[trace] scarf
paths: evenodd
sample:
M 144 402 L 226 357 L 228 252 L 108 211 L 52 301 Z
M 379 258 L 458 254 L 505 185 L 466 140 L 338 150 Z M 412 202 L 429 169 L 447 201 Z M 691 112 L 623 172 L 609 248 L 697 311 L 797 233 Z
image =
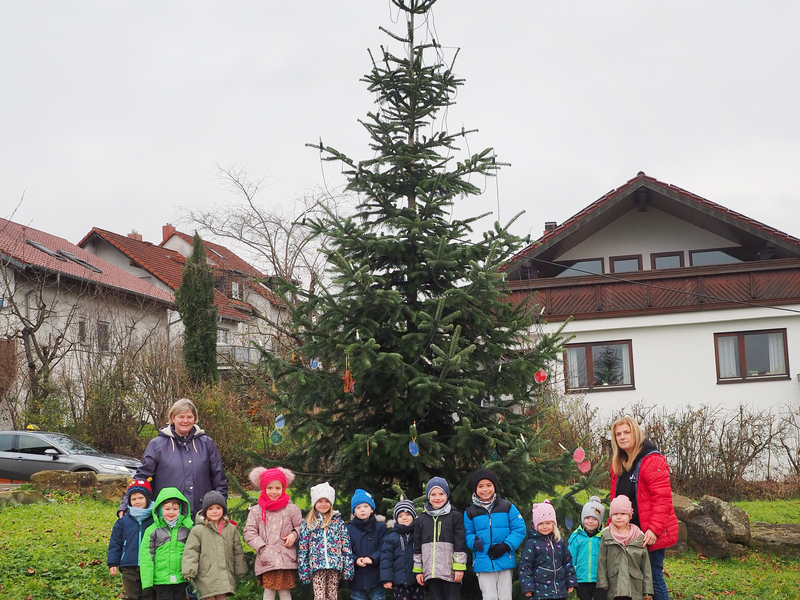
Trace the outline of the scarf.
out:
M 373 529 L 376 521 L 374 513 L 366 519 L 361 519 L 354 517 L 350 523 L 359 529 L 363 531 L 368 531 Z
M 472 503 L 475 505 L 485 509 L 489 513 L 497 498 L 497 493 L 493 494 L 489 500 L 485 501 L 479 498 L 474 492 L 472 495 Z
M 445 505 L 438 509 L 434 509 L 430 502 L 426 501 L 424 505 L 425 512 L 431 516 L 436 517 L 442 516 L 450 513 L 452 507 L 449 500 L 448 500 Z
M 263 489 L 258 499 L 258 503 L 262 510 L 262 520 L 266 525 L 266 511 L 277 511 L 287 506 L 290 500 L 290 498 L 285 489 L 282 494 L 277 500 L 270 500 L 267 496 Z
M 145 520 L 152 515 L 153 505 L 152 502 L 148 507 L 144 508 L 140 508 L 129 506 L 128 510 L 131 517 L 135 519 L 137 522 L 141 523 Z
M 612 538 L 623 546 L 627 546 L 631 542 L 637 539 L 642 533 L 641 529 L 637 526 L 633 524 L 629 524 L 629 529 L 627 533 L 616 528 L 612 523 L 610 527 Z
M 173 520 L 168 520 L 164 519 L 170 528 L 171 529 L 175 527 L 179 520 L 181 516 L 179 513 Z

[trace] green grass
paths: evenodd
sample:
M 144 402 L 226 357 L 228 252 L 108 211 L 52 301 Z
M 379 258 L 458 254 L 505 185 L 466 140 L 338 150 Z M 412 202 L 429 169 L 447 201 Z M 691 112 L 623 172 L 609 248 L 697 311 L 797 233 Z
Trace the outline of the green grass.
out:
M 732 503 L 746 511 L 751 521 L 762 521 L 770 523 L 800 523 L 800 499 L 793 500 L 751 501 L 740 501 Z

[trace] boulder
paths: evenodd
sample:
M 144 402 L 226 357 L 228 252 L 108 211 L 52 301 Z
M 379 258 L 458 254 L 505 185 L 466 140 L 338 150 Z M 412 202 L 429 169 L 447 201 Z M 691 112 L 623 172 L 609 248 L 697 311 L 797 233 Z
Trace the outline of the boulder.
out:
M 749 547 L 775 554 L 794 556 L 800 556 L 800 524 L 773 524 L 762 522 L 754 522 L 751 527 L 751 536 L 749 542 Z
M 726 539 L 730 542 L 747 545 L 751 536 L 749 518 L 747 514 L 743 509 L 712 496 L 706 496 L 701 497 L 699 505 L 704 508 L 714 521 L 718 525 L 724 530 Z
M 120 502 L 127 490 L 130 480 L 127 476 L 101 474 L 97 475 L 98 483 L 98 498 L 112 502 Z
M 126 490 L 129 480 L 126 476 L 118 475 L 98 475 L 90 471 L 71 472 L 67 471 L 42 471 L 31 475 L 31 481 L 38 491 L 58 489 L 69 491 L 83 495 L 93 495 L 99 498 L 113 502 L 120 501 Z
M 42 494 L 36 490 L 31 490 L 13 489 L 0 491 L 0 507 L 4 506 L 25 505 L 45 502 L 46 500 Z

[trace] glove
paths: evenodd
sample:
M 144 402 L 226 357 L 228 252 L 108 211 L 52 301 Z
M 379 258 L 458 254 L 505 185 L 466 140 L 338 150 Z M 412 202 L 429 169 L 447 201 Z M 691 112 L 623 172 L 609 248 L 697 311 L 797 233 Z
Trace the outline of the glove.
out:
M 499 543 L 491 546 L 488 550 L 487 553 L 490 559 L 495 560 L 499 558 L 508 552 L 510 548 L 507 544 L 503 543 Z
M 473 542 L 473 547 L 474 551 L 479 551 L 477 552 L 483 551 L 484 545 L 482 539 L 476 535 Z

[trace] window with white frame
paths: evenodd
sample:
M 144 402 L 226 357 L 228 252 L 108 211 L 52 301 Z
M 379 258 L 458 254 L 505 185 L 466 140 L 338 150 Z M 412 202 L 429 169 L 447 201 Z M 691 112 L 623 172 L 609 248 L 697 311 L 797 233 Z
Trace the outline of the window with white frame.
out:
M 718 383 L 736 382 L 771 379 L 787 379 L 789 375 L 786 329 L 777 329 L 722 333 L 714 333 Z
M 634 389 L 632 346 L 631 340 L 622 340 L 618 341 L 597 342 L 567 345 L 564 361 L 565 365 L 565 378 L 567 391 L 597 391 L 611 389 Z
M 217 343 L 227 345 L 229 342 L 229 331 L 226 329 L 218 328 L 217 333 Z
M 231 283 L 231 297 L 234 299 L 240 300 L 241 299 L 240 294 L 240 288 L 239 283 L 235 281 Z

